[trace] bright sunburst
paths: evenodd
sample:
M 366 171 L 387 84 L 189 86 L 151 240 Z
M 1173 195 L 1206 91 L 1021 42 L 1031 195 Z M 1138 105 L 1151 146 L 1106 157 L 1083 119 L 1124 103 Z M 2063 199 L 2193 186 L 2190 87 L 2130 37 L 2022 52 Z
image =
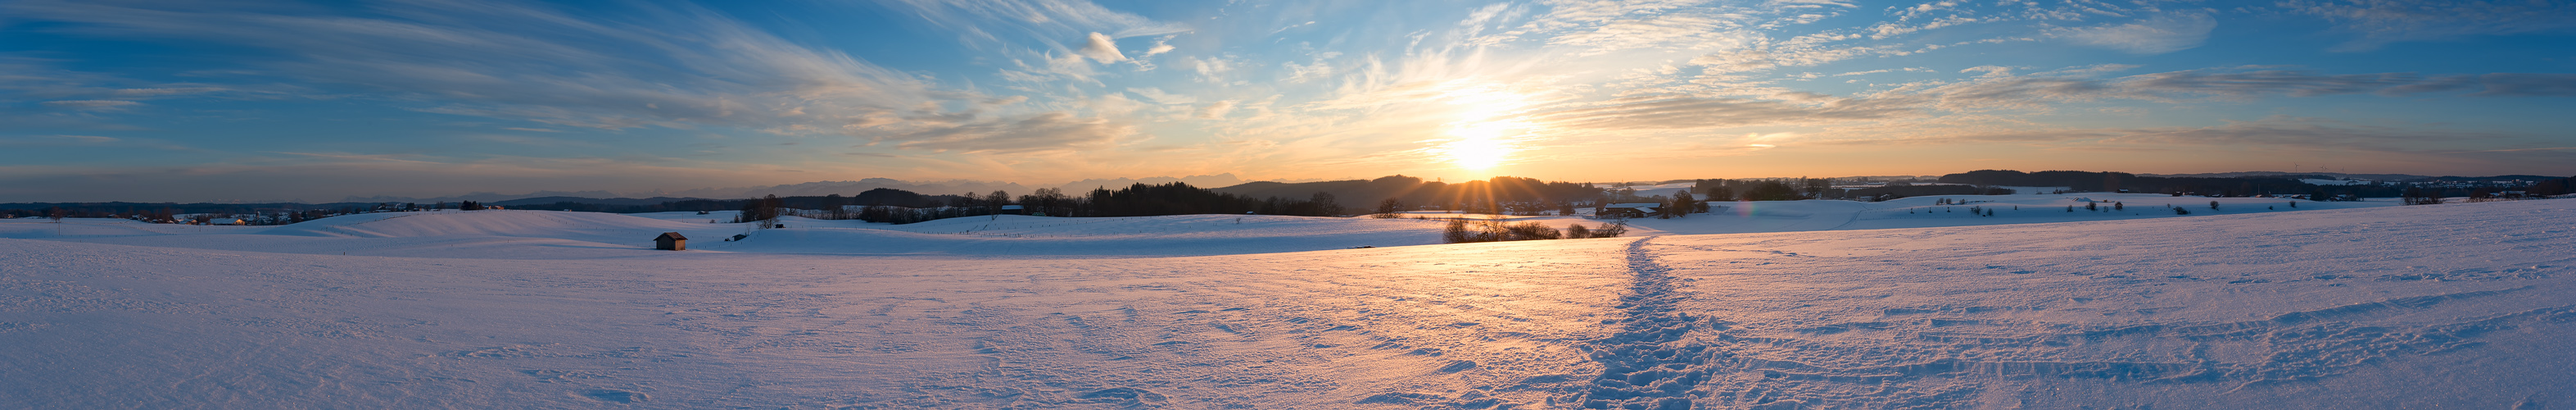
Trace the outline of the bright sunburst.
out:
M 1486 171 L 1509 161 L 1520 148 L 1517 143 L 1527 138 L 1532 124 L 1508 118 L 1530 106 L 1529 96 L 1513 92 L 1499 85 L 1455 81 L 1440 99 L 1462 108 L 1445 128 L 1446 139 L 1429 150 L 1457 167 L 1472 171 Z
M 1483 171 L 1503 163 L 1517 148 L 1508 134 L 1518 132 L 1521 124 L 1516 121 L 1495 121 L 1464 125 L 1451 128 L 1449 134 L 1454 138 L 1440 149 L 1448 161 L 1462 168 L 1475 171 Z

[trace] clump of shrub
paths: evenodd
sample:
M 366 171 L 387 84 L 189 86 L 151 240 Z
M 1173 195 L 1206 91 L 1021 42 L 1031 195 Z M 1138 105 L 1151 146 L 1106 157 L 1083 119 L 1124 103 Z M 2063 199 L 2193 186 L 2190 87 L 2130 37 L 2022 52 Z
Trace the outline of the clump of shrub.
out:
M 1604 224 L 1597 230 L 1577 224 L 1563 231 L 1548 226 L 1539 222 L 1506 223 L 1500 220 L 1472 220 L 1461 218 L 1449 220 L 1442 231 L 1444 243 L 1460 243 L 1567 239 L 1610 238 L 1622 235 L 1626 232 L 1625 222 Z

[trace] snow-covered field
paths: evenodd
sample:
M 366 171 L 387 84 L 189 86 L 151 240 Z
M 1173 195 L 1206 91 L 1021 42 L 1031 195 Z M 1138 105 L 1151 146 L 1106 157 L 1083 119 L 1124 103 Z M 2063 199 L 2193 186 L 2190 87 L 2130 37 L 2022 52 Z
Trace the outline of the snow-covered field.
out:
M 975 218 L 896 226 L 802 219 L 728 243 L 741 225 L 705 223 L 728 215 L 492 211 L 358 215 L 281 227 L 188 227 L 99 220 L 0 220 L 0 379 L 1 408 L 2374 408 L 2538 408 L 2576 402 L 2576 282 L 2576 200 L 2396 207 L 2383 203 L 2300 203 L 2300 213 L 2259 200 L 2152 196 L 2111 196 L 2138 212 L 2083 211 L 2067 196 L 1958 197 L 1996 202 L 1944 207 L 1930 201 L 1771 203 L 1675 220 L 1640 219 L 1630 238 L 1435 245 L 1438 222 L 1404 219 L 1201 216 L 1141 218 Z M 647 238 L 669 230 L 690 235 L 692 252 L 649 251 Z M 2001 207 L 1993 217 L 1965 217 L 1966 206 Z M 2178 217 L 2154 197 L 2194 211 Z

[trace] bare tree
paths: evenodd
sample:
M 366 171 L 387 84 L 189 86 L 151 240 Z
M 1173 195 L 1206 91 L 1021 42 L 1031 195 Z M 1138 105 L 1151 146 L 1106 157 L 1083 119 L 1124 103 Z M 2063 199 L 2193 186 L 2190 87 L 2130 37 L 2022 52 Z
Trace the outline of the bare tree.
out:
M 1394 218 L 1399 217 L 1397 214 L 1403 211 L 1403 204 L 1398 198 L 1386 198 L 1379 203 L 1374 213 L 1375 217 L 1382 218 Z

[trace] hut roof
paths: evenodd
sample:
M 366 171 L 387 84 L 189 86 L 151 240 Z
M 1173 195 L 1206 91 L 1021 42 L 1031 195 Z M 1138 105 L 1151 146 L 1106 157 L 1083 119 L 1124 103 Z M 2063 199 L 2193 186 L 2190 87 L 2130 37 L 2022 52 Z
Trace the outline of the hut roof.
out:
M 665 232 L 655 238 L 655 240 L 662 240 L 666 239 L 675 240 L 687 240 L 687 238 L 679 233 L 675 232 Z

